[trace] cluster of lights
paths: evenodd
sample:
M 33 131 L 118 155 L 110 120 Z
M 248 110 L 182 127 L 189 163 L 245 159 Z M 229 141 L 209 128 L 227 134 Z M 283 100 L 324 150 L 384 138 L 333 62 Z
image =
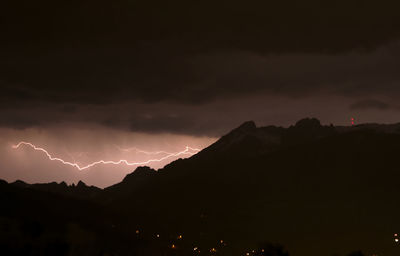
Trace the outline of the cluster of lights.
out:
M 178 246 L 180 240 L 181 242 L 184 238 L 185 237 L 181 234 L 179 234 L 175 237 L 175 241 L 171 241 L 171 243 L 166 247 L 173 250 L 179 250 L 180 248 L 180 246 Z M 201 254 L 200 247 L 196 246 L 193 246 L 191 250 L 193 250 L 191 251 L 197 255 Z M 205 251 L 208 252 L 212 255 L 216 254 L 218 251 L 217 247 L 213 247 L 208 250 Z M 226 247 L 227 245 L 224 240 L 220 240 L 219 242 L 219 246 L 222 247 Z M 136 231 L 135 229 L 135 234 L 138 236 L 142 236 L 143 232 L 141 230 L 137 229 Z M 157 233 L 153 235 L 153 238 L 159 239 L 161 237 L 159 233 Z
M 253 250 L 250 252 L 246 252 L 246 254 L 244 255 L 248 256 L 255 253 L 257 251 Z M 264 249 L 260 250 L 263 252 L 264 252 Z
M 59 162 L 65 165 L 68 165 L 78 169 L 79 170 L 84 170 L 100 164 L 108 164 L 117 165 L 124 164 L 128 166 L 134 166 L 143 165 L 155 162 L 161 162 L 165 160 L 173 157 L 177 157 L 183 155 L 193 155 L 200 151 L 200 149 L 190 147 L 186 146 L 184 150 L 179 152 L 174 153 L 170 153 L 163 151 L 150 152 L 139 150 L 141 152 L 149 154 L 159 154 L 163 153 L 166 154 L 165 156 L 140 162 L 131 162 L 127 160 L 123 159 L 115 161 L 109 160 L 102 160 L 96 161 L 86 165 L 81 165 L 76 162 L 70 162 L 58 157 L 55 157 L 51 154 L 45 149 L 41 147 L 37 147 L 37 146 L 29 142 L 22 141 L 17 144 L 12 146 L 12 148 L 17 149 L 23 146 L 27 146 L 37 151 L 41 152 L 45 154 L 49 160 Z
M 245 252 L 244 256 L 249 256 L 254 255 L 257 253 L 261 253 L 263 256 L 265 251 L 264 249 L 258 250 L 257 251 L 253 249 L 253 250 L 246 252 Z M 218 251 L 218 249 L 214 247 L 213 247 L 208 250 L 208 251 L 211 255 L 216 254 Z M 200 249 L 198 246 L 194 246 L 192 249 L 192 251 L 196 254 L 200 254 Z M 400 242 L 400 238 L 398 234 L 396 232 L 394 235 L 394 239 L 395 243 L 399 243 Z M 175 243 L 171 243 L 169 247 L 171 249 L 176 250 L 179 248 L 178 247 Z M 224 240 L 220 240 L 219 242 L 220 246 L 224 247 L 227 246 L 227 245 Z M 183 236 L 184 235 L 180 234 L 175 238 L 178 240 L 183 240 Z M 141 231 L 137 230 L 134 232 L 138 235 L 141 233 L 139 232 Z M 158 238 L 160 238 L 160 234 L 156 234 L 154 235 Z M 372 254 L 372 256 L 379 256 L 376 254 Z
M 257 251 L 253 249 L 254 250 L 249 251 L 244 254 L 244 256 L 249 256 L 254 255 L 261 252 L 261 253 L 263 256 L 265 251 L 266 250 L 262 249 L 257 252 Z M 219 251 L 214 247 L 213 247 L 208 250 L 208 251 L 211 255 L 215 254 Z M 200 254 L 201 251 L 200 251 L 199 247 L 195 246 L 194 246 L 192 250 L 194 253 L 199 254 Z M 399 238 L 400 239 L 399 235 L 396 232 L 394 235 L 394 240 L 397 244 L 398 243 L 400 242 Z M 176 244 L 174 243 L 172 243 L 169 247 L 170 249 L 177 250 L 178 248 Z M 225 247 L 227 245 L 224 240 L 220 240 L 219 242 L 221 246 Z M 183 235 L 179 234 L 176 238 L 178 240 L 183 240 Z M 158 238 L 160 238 L 160 235 L 158 234 L 154 235 Z M 136 234 L 138 234 L 141 232 L 138 230 L 136 230 Z M 379 256 L 376 254 L 372 254 L 372 256 Z

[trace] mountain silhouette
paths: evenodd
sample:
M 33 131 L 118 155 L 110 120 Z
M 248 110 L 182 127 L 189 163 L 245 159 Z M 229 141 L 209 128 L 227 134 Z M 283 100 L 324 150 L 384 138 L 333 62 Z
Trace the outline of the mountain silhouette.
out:
M 79 183 L 75 186 L 54 183 L 29 185 L 20 181 L 10 184 L 1 181 L 2 209 L 1 218 L 6 222 L 17 223 L 10 228 L 23 237 L 32 250 L 40 249 L 30 233 L 24 233 L 19 227 L 28 220 L 38 226 L 40 231 L 37 240 L 57 233 L 62 244 L 57 248 L 64 248 L 66 255 L 72 251 L 77 255 L 131 255 L 133 251 L 138 255 L 193 255 L 193 246 L 204 248 L 214 248 L 219 255 L 243 255 L 253 248 L 257 255 L 262 255 L 258 245 L 267 242 L 284 244 L 290 254 L 299 256 L 342 255 L 361 249 L 368 255 L 398 255 L 400 249 L 393 241 L 392 236 L 400 227 L 400 206 L 398 198 L 400 190 L 400 176 L 398 161 L 400 146 L 400 124 L 388 125 L 370 124 L 347 127 L 323 126 L 316 118 L 306 118 L 287 128 L 271 126 L 257 128 L 254 122 L 246 122 L 191 158 L 177 160 L 156 171 L 148 167 L 139 167 L 117 184 L 102 190 Z M 79 246 L 65 238 L 69 233 L 92 237 Z M 48 216 L 61 230 L 51 231 L 52 226 L 44 216 Z M 9 241 L 5 246 L 11 251 L 19 247 Z M 284 255 L 289 254 L 278 245 L 275 250 Z M 177 241 L 172 239 L 182 233 L 184 239 Z M 162 239 L 155 239 L 154 234 L 161 234 Z M 171 243 L 178 248 L 171 251 Z M 36 215 L 31 216 L 32 207 Z
M 87 186 L 84 182 L 80 181 L 76 184 L 73 184 L 69 186 L 64 182 L 58 183 L 54 182 L 48 183 L 28 184 L 20 180 L 18 180 L 10 184 L 20 188 L 28 188 L 32 189 L 51 193 L 60 194 L 67 196 L 81 198 L 92 198 L 102 190 L 94 186 Z

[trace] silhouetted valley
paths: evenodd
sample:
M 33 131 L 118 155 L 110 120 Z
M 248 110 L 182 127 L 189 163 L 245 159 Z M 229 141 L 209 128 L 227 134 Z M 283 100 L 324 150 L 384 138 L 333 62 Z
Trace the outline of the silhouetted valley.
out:
M 71 186 L 64 183 L 30 184 L 19 181 L 13 183 L 1 182 L 0 244 L 7 255 L 238 255 L 295 256 L 399 255 L 400 248 L 392 236 L 400 230 L 400 175 L 398 162 L 400 149 L 400 124 L 387 125 L 371 124 L 343 127 L 330 125 L 325 127 L 316 119 L 306 118 L 287 128 L 271 126 L 257 128 L 254 122 L 246 122 L 191 158 L 177 160 L 157 171 L 147 167 L 139 167 L 118 184 L 102 189 L 88 186 L 82 182 Z

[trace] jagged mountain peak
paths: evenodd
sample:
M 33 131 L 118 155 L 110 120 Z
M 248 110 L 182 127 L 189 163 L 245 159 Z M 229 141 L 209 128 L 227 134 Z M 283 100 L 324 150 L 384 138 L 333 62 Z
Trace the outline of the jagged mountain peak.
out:
M 87 187 L 87 185 L 82 181 L 80 179 L 76 186 L 79 187 Z
M 232 132 L 243 132 L 254 131 L 257 127 L 255 123 L 256 122 L 249 120 L 251 121 L 247 121 L 243 123 L 238 127 L 231 131 Z
M 131 173 L 127 174 L 123 180 L 125 182 L 133 179 L 135 180 L 138 178 L 144 178 L 151 175 L 156 173 L 156 170 L 153 169 L 147 166 L 139 166 Z

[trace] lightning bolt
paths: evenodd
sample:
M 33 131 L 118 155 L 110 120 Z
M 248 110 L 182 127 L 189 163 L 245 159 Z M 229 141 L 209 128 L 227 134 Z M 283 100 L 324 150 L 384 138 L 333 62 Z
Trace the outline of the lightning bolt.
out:
M 155 159 L 151 159 L 146 161 L 140 162 L 129 162 L 128 160 L 122 159 L 117 161 L 101 160 L 91 163 L 87 165 L 79 165 L 79 163 L 66 161 L 61 158 L 55 157 L 50 154 L 47 150 L 41 147 L 37 147 L 37 146 L 29 142 L 22 141 L 17 144 L 12 146 L 12 148 L 17 149 L 23 146 L 27 146 L 35 150 L 41 152 L 45 154 L 49 160 L 61 162 L 62 164 L 71 166 L 80 170 L 84 170 L 100 164 L 108 164 L 117 165 L 124 164 L 128 166 L 132 166 L 143 165 L 148 164 L 154 162 L 160 162 L 172 157 L 175 157 L 183 155 L 193 155 L 200 151 L 200 149 L 194 148 L 187 146 L 186 145 L 185 150 L 178 152 L 174 153 L 170 153 L 162 151 L 158 151 L 168 154 L 161 158 Z M 148 153 L 152 152 L 142 151 Z
M 165 151 L 153 151 L 155 152 L 150 151 L 146 151 L 139 149 L 135 147 L 127 148 L 122 148 L 117 145 L 113 145 L 120 151 L 125 152 L 131 152 L 133 151 L 137 153 L 141 153 L 147 155 L 157 155 L 161 154 L 170 155 L 176 154 L 177 153 L 173 153 Z M 197 152 L 201 150 L 201 149 L 194 148 L 186 146 L 186 148 L 192 151 L 193 151 Z

